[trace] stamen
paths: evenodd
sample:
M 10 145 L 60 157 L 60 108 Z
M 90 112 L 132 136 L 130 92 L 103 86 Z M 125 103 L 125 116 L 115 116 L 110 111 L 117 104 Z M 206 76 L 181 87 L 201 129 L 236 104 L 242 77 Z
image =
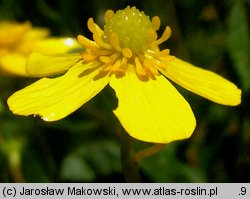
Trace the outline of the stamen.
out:
M 121 59 L 117 59 L 113 65 L 112 69 L 114 72 L 120 67 L 121 63 Z
M 123 70 L 125 70 L 127 67 L 127 61 L 128 61 L 126 57 L 122 57 L 121 66 L 119 67 Z
M 155 79 L 154 78 L 153 76 L 158 75 L 159 75 L 159 73 L 157 69 L 157 68 L 154 67 L 154 64 L 152 60 L 155 58 L 152 57 L 148 58 L 145 57 L 140 59 L 143 59 L 144 65 L 145 67 L 144 68 L 148 70 L 146 71 L 150 74 L 151 73 L 152 75 L 151 74 L 151 79 Z
M 117 68 L 116 73 L 116 77 L 120 77 L 124 76 L 126 71 L 128 67 L 128 62 L 126 61 L 128 61 L 126 57 L 123 57 L 121 61 L 120 66 L 121 67 Z
M 160 60 L 164 62 L 167 62 L 174 61 L 175 57 L 176 56 L 169 55 L 165 57 L 161 57 Z
M 152 23 L 152 27 L 155 31 L 159 30 L 161 22 L 160 21 L 159 17 L 158 16 L 154 16 L 151 21 Z
M 113 61 L 109 58 L 111 57 L 105 56 L 100 56 L 99 59 L 100 61 L 106 64 L 110 63 Z
M 136 57 L 135 60 L 136 71 L 140 77 L 148 76 L 147 75 L 147 74 L 144 69 L 138 57 Z
M 107 49 L 101 48 L 99 48 L 95 50 L 91 50 L 91 52 L 95 54 L 97 56 L 109 56 L 113 54 L 114 52 L 111 51 Z
M 93 38 L 96 43 L 100 46 L 104 48 L 109 49 L 111 50 L 112 48 L 110 44 L 104 42 L 101 38 L 102 37 L 98 37 L 100 36 L 96 34 L 93 34 Z
M 98 57 L 92 53 L 86 51 L 86 53 L 85 51 L 82 55 L 84 61 L 92 61 L 96 59 Z
M 106 23 L 111 19 L 114 14 L 114 11 L 113 10 L 109 10 L 107 11 L 106 11 L 104 19 L 105 23 Z
M 147 67 L 144 67 L 148 69 L 148 72 L 149 70 L 151 74 L 152 73 L 151 79 L 153 79 L 153 77 L 159 75 L 159 71 L 153 66 L 153 64 L 148 65 L 146 64 L 144 65 Z
M 147 74 L 147 77 L 153 79 L 153 80 L 157 79 L 155 78 L 155 74 L 153 74 L 151 70 L 149 69 L 151 68 L 145 67 L 145 70 Z
M 102 66 L 102 71 L 105 73 L 110 73 L 112 68 L 112 64 L 106 64 Z
M 162 43 L 168 39 L 169 39 L 169 38 L 171 34 L 171 30 L 169 26 L 167 26 L 164 31 L 162 36 L 161 37 L 161 38 L 156 41 L 158 46 L 160 44 Z
M 108 57 L 104 56 L 100 56 L 99 59 L 99 60 L 104 62 L 106 66 L 107 65 L 110 65 L 110 70 L 113 70 L 113 65 L 116 60 L 117 60 L 120 55 L 119 53 L 116 53 L 112 54 L 112 55 Z M 105 63 L 106 62 L 108 63 Z M 106 67 L 107 69 L 107 66 Z
M 128 48 L 124 48 L 123 50 L 122 48 L 122 53 L 124 57 L 129 58 L 131 58 L 133 54 L 131 50 Z
M 110 58 L 112 61 L 112 62 L 116 60 L 120 55 L 120 53 L 116 53 L 118 52 L 115 53 L 110 56 Z
M 94 34 L 96 33 L 95 23 L 94 22 L 93 18 L 89 18 L 87 22 L 87 26 L 90 31 Z
M 119 40 L 117 34 L 115 33 L 113 31 L 110 35 L 109 39 L 110 43 L 117 51 L 121 51 L 121 48 L 119 44 Z
M 95 23 L 93 19 L 94 18 L 89 18 L 87 24 L 88 29 L 94 34 L 98 35 L 100 38 L 103 34 L 103 30 L 96 24 Z
M 77 37 L 78 41 L 85 47 L 83 48 L 96 49 L 98 48 L 98 45 L 94 42 L 93 41 L 88 39 L 85 37 L 81 35 L 78 35 Z
M 151 44 L 156 41 L 158 36 L 157 35 L 157 34 L 153 28 L 152 28 L 148 30 L 147 35 L 147 43 L 150 44 Z
M 149 50 L 146 52 L 147 54 L 158 59 L 162 57 L 166 57 L 169 56 L 170 50 L 168 49 L 164 49 L 164 50 L 157 52 L 153 51 L 149 51 Z
M 93 41 L 92 41 L 81 35 L 78 36 L 78 40 L 86 49 L 82 54 L 84 61 L 89 62 L 97 61 L 101 68 L 100 75 L 115 75 L 117 78 L 121 76 L 125 75 L 126 71 L 131 68 L 136 74 L 139 79 L 143 81 L 147 81 L 150 79 L 156 79 L 156 76 L 160 74 L 160 71 L 166 69 L 168 66 L 168 62 L 173 60 L 174 58 L 170 53 L 169 49 L 165 49 L 160 51 L 158 46 L 169 38 L 171 34 L 171 29 L 167 26 L 159 39 L 156 31 L 159 30 L 160 24 L 161 23 L 159 17 L 153 17 L 151 21 L 148 16 L 138 10 L 134 7 L 128 7 L 125 9 L 115 13 L 111 10 L 108 10 L 105 14 L 105 21 L 104 32 L 99 26 L 95 24 L 93 18 L 88 19 L 88 29 L 93 33 Z
M 174 60 L 176 58 L 173 56 L 166 56 L 168 57 L 163 57 L 158 60 L 158 59 L 151 58 L 153 59 L 149 60 L 153 63 L 152 64 L 156 69 L 161 70 L 167 70 L 165 69 L 169 66 L 168 65 L 169 62 Z
M 169 49 L 165 49 L 161 51 L 156 53 L 157 58 L 160 57 L 164 57 L 169 56 L 170 50 Z

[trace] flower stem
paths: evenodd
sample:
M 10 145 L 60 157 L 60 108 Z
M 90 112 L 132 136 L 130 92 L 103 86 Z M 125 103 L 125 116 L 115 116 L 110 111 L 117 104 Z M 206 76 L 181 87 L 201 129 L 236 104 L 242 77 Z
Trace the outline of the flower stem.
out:
M 133 143 L 133 138 L 129 136 L 126 132 L 122 132 L 121 135 L 121 160 L 125 178 L 126 182 L 132 183 L 141 182 L 141 178 L 140 176 L 138 164 L 135 157 L 135 153 Z
M 143 150 L 136 153 L 135 157 L 136 161 L 139 161 L 145 158 L 153 155 L 159 152 L 165 145 L 166 144 L 154 144 L 154 145 L 148 148 L 144 149 Z
M 20 151 L 17 151 L 13 150 L 13 151 L 9 153 L 9 169 L 13 182 L 18 183 L 24 182 L 24 180 L 20 166 L 21 164 L 20 155 Z
M 23 178 L 21 170 L 19 165 L 9 165 L 9 169 L 12 179 L 14 183 L 19 183 L 24 182 L 24 178 Z

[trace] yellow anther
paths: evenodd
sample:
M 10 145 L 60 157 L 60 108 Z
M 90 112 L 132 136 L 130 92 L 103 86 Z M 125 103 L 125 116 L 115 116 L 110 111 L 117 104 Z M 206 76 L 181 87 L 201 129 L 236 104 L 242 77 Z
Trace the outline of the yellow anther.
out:
M 107 43 L 104 42 L 101 37 L 98 36 L 100 35 L 94 34 L 93 33 L 93 38 L 96 43 L 100 46 L 107 49 L 112 49 L 111 45 Z
M 119 40 L 116 33 L 114 32 L 113 31 L 110 35 L 109 40 L 110 44 L 118 51 L 121 51 L 122 50 L 119 44 Z
M 162 43 L 168 39 L 169 39 L 169 38 L 171 34 L 171 30 L 169 26 L 167 26 L 164 31 L 161 37 L 161 39 L 160 37 L 157 41 L 157 45 L 161 44 Z
M 93 18 L 89 18 L 87 22 L 87 26 L 88 28 L 93 34 L 96 33 L 95 23 L 94 22 Z
M 157 34 L 153 28 L 150 28 L 147 33 L 147 43 L 150 44 L 155 41 L 157 40 Z
M 169 55 L 170 54 L 170 50 L 169 49 L 165 49 L 157 53 L 157 56 L 160 57 L 164 57 Z
M 94 34 L 98 35 L 100 38 L 103 34 L 103 30 L 96 24 L 95 23 L 93 19 L 94 18 L 89 18 L 87 24 L 89 30 Z
M 156 76 L 160 74 L 158 70 L 154 67 L 152 66 L 148 66 L 147 69 L 154 75 L 152 76 Z
M 101 71 L 102 75 L 110 75 L 114 74 L 118 77 L 125 74 L 127 69 L 133 69 L 136 73 L 139 79 L 146 81 L 150 79 L 155 79 L 155 75 L 159 75 L 158 69 L 166 67 L 163 62 L 172 60 L 174 58 L 169 55 L 169 50 L 167 49 L 160 51 L 158 45 L 165 41 L 170 37 L 171 31 L 169 27 L 166 27 L 161 37 L 159 39 L 156 31 L 159 29 L 161 23 L 159 17 L 153 17 L 151 22 L 149 17 L 134 7 L 128 7 L 123 10 L 119 10 L 115 14 L 112 10 L 108 10 L 105 14 L 105 20 L 104 31 L 97 25 L 91 17 L 88 21 L 88 28 L 93 34 L 93 42 L 83 36 L 79 35 L 77 40 L 87 49 L 83 53 L 83 60 L 87 62 L 96 60 L 102 68 Z
M 90 40 L 87 38 L 81 35 L 78 35 L 77 38 L 80 44 L 81 43 L 84 47 L 85 48 L 94 49 L 98 48 L 98 45 L 94 42 L 91 40 Z
M 146 76 L 147 74 L 144 69 L 138 57 L 135 58 L 135 62 L 136 72 L 137 72 L 139 76 Z
M 165 57 L 161 57 L 160 60 L 162 60 L 164 62 L 170 62 L 175 60 L 175 56 L 169 55 Z
M 121 63 L 121 67 L 119 68 L 124 68 L 124 70 L 127 66 L 127 62 L 129 60 L 125 57 L 123 57 Z
M 152 27 L 155 31 L 159 29 L 160 27 L 161 21 L 160 23 L 160 18 L 158 16 L 154 16 L 152 19 Z
M 107 22 L 108 24 L 108 22 L 112 17 L 114 15 L 114 11 L 112 10 L 107 10 L 105 14 L 104 20 L 106 24 Z
M 133 54 L 131 50 L 128 48 L 124 48 L 123 50 L 122 48 L 122 53 L 124 57 L 129 58 L 131 58 Z
M 83 60 L 86 61 L 92 61 L 96 59 L 96 56 L 95 55 L 88 52 L 86 52 L 82 54 Z
M 147 51 L 147 55 L 148 54 L 156 58 L 159 58 L 169 56 L 170 50 L 168 49 L 164 49 L 164 50 L 157 52 L 151 51 Z
M 110 57 L 106 56 L 100 56 L 99 59 L 100 61 L 106 64 L 110 63 L 112 60 L 111 61 Z

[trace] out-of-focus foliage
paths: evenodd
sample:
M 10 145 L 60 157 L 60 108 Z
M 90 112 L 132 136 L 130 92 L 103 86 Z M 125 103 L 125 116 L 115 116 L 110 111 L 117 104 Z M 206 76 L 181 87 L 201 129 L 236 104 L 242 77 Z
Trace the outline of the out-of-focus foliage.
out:
M 158 153 L 139 162 L 141 175 L 144 182 L 249 182 L 250 160 L 250 107 L 249 103 L 250 95 L 250 65 L 249 60 L 250 50 L 249 46 L 250 2 L 245 0 L 204 0 L 170 0 L 138 1 L 126 0 L 122 1 L 112 0 L 71 1 L 65 0 L 27 0 L 23 1 L 7 0 L 0 0 L 0 19 L 15 20 L 19 22 L 29 21 L 35 26 L 49 27 L 53 36 L 76 36 L 80 33 L 92 37 L 86 26 L 87 18 L 92 17 L 102 26 L 104 12 L 108 9 L 122 9 L 128 5 L 134 6 L 151 16 L 158 15 L 162 20 L 161 33 L 165 25 L 170 25 L 172 29 L 171 39 L 162 45 L 171 49 L 171 53 L 198 66 L 214 71 L 229 79 L 243 89 L 242 104 L 237 107 L 229 107 L 218 105 L 194 95 L 177 87 L 189 102 L 195 114 L 197 121 L 197 128 L 190 139 L 171 143 L 167 145 Z M 0 182 L 124 182 L 120 157 L 120 144 L 119 133 L 121 129 L 120 124 L 112 113 L 117 104 L 113 90 L 108 87 L 79 110 L 63 120 L 52 123 L 47 123 L 36 117 L 25 117 L 13 115 L 7 108 L 6 100 L 12 93 L 34 81 L 35 79 L 6 77 L 0 75 Z M 150 144 L 137 141 L 134 144 L 138 150 L 148 147 Z
M 228 44 L 231 57 L 232 57 L 233 65 L 236 69 L 243 84 L 243 88 L 245 91 L 249 91 L 250 87 L 250 73 L 246 72 L 249 68 L 250 58 L 249 53 L 250 55 L 250 37 L 246 9 L 245 9 L 243 1 L 235 1 L 231 10 L 229 14 L 229 19 L 228 24 L 229 28 L 228 39 Z

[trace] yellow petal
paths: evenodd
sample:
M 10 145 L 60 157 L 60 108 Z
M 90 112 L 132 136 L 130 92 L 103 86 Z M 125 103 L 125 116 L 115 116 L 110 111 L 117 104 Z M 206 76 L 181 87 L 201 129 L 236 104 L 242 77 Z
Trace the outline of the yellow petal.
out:
M 43 39 L 49 36 L 50 32 L 47 28 L 40 28 L 34 27 L 30 29 L 24 37 L 23 39 L 26 40 L 30 40 L 35 41 Z
M 19 23 L 4 21 L 1 20 L 0 23 L 0 45 L 1 47 L 4 46 L 14 45 L 22 40 L 25 35 L 29 32 L 31 28 L 31 24 L 28 22 L 23 23 Z
M 26 71 L 26 67 L 25 69 L 26 63 L 26 56 L 20 55 L 22 54 L 14 53 L 10 53 L 5 55 L 0 58 L 0 67 L 1 73 L 9 75 L 16 75 L 23 76 L 27 76 Z
M 43 40 L 44 39 L 49 35 L 49 31 L 47 29 L 43 28 L 33 28 L 26 32 L 26 33 L 22 38 L 22 40 L 18 43 L 16 44 L 15 49 L 17 51 L 26 55 L 30 54 L 34 49 L 35 47 L 38 42 Z M 48 49 L 47 50 L 48 52 Z
M 32 53 L 28 58 L 26 68 L 27 73 L 31 76 L 41 77 L 42 76 L 47 76 L 64 72 L 79 61 L 81 59 L 81 55 L 77 53 L 75 54 L 48 54 L 50 55 L 39 53 Z
M 78 50 L 82 48 L 80 44 L 78 43 L 76 39 L 70 38 L 51 38 L 47 39 L 41 40 L 37 42 L 33 51 L 37 51 L 39 52 L 48 54 L 53 53 L 66 53 L 71 51 Z
M 192 111 L 189 105 L 183 97 L 178 92 L 167 79 L 162 76 L 157 76 L 155 80 L 143 81 L 139 80 L 133 72 L 128 72 L 124 77 L 118 78 L 112 77 L 110 84 L 115 91 L 119 102 L 117 108 L 114 112 L 127 132 L 134 138 L 145 141 L 159 143 L 167 143 L 176 140 L 184 139 L 190 137 L 196 125 L 195 119 Z
M 85 65 L 82 65 L 82 63 L 78 63 L 62 76 L 57 78 L 51 79 L 45 78 L 41 79 L 33 84 L 13 94 L 7 101 L 10 109 L 14 114 L 23 115 L 27 116 L 30 115 L 37 115 L 41 116 L 43 120 L 49 121 L 53 121 L 61 119 L 65 117 L 77 109 L 92 98 L 102 90 L 106 86 L 109 81 L 109 77 L 105 77 L 96 80 L 96 76 L 99 72 L 98 70 L 90 71 L 86 71 L 83 73 Z
M 173 61 L 169 62 L 165 70 L 160 71 L 167 77 L 178 84 L 191 91 L 214 102 L 225 105 L 229 105 L 233 106 L 241 103 L 241 90 L 237 88 L 237 86 L 231 82 L 220 76 L 210 71 L 199 68 L 192 65 L 177 58 Z

